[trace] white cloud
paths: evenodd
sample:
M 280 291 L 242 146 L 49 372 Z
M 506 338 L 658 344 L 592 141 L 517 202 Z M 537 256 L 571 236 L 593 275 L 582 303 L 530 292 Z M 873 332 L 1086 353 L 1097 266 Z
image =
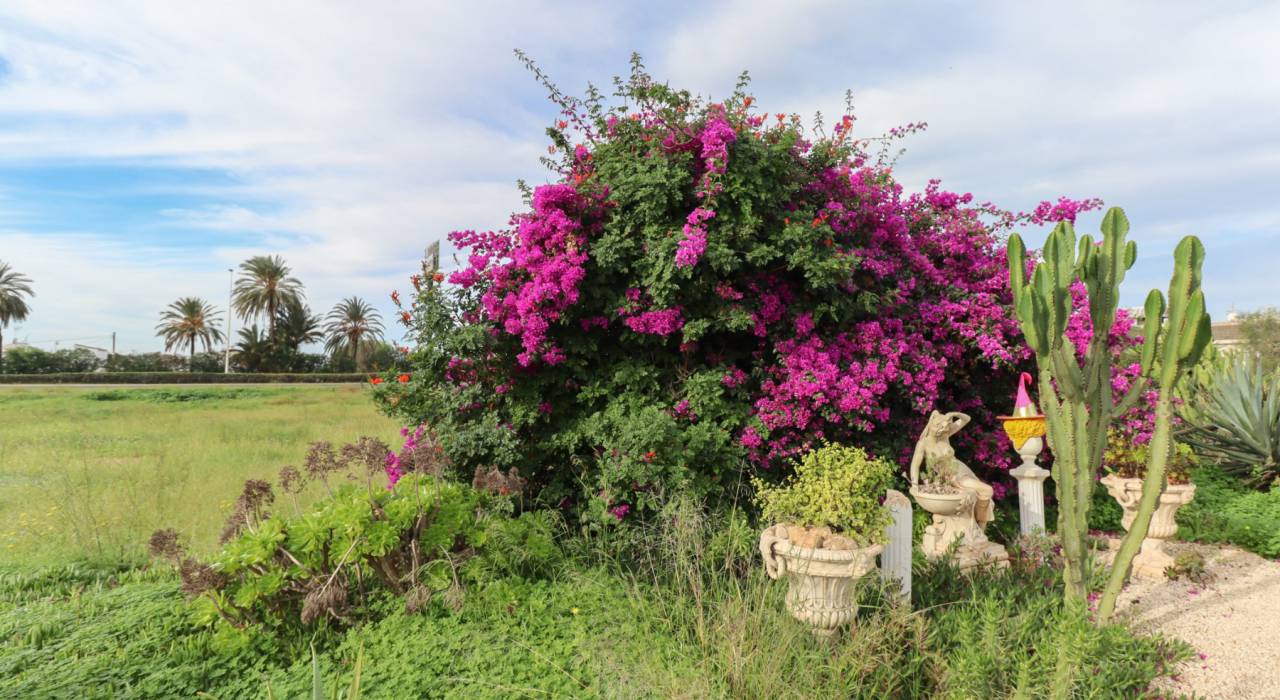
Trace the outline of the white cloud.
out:
M 499 227 L 520 204 L 514 179 L 541 180 L 542 128 L 555 114 L 510 50 L 525 47 L 567 90 L 623 72 L 628 51 L 643 52 L 658 79 L 723 97 L 741 69 L 750 69 L 761 106 L 770 111 L 839 113 L 845 88 L 854 89 L 863 134 L 910 121 L 928 120 L 930 132 L 910 140 L 897 172 L 915 187 L 930 178 L 1016 208 L 1056 195 L 1099 196 L 1128 208 L 1153 277 L 1135 276 L 1132 287 L 1159 282 L 1175 235 L 1197 231 L 1210 246 L 1208 289 L 1214 309 L 1274 302 L 1274 287 L 1230 282 L 1230 266 L 1214 267 L 1214 242 L 1234 252 L 1243 241 L 1273 241 L 1280 209 L 1272 194 L 1280 169 L 1280 79 L 1280 8 L 1272 4 L 1077 3 L 1073 5 L 793 2 L 751 0 L 679 8 L 595 3 L 411 3 L 357 10 L 354 5 L 311 3 L 8 3 L 0 13 L 0 53 L 10 70 L 0 77 L 0 165 L 139 163 L 227 172 L 228 184 L 172 184 L 200 196 L 196 205 L 162 208 L 154 220 L 174 245 L 142 244 L 105 222 L 36 234 L 40 207 L 0 190 L 0 256 L 38 278 L 40 313 L 27 324 L 33 337 L 117 328 L 138 348 L 153 347 L 153 315 L 174 297 L 197 292 L 223 304 L 225 266 L 253 253 L 285 254 L 320 309 L 353 292 L 379 302 L 415 268 L 422 246 L 453 229 Z M 1274 268 L 1280 251 L 1256 251 Z

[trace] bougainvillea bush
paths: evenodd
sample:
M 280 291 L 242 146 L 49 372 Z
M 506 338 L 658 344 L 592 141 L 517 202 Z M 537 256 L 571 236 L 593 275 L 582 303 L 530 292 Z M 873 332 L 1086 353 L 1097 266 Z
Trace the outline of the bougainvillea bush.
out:
M 411 424 L 427 423 L 461 474 L 482 466 L 519 469 L 544 503 L 581 509 L 606 521 L 645 511 L 673 489 L 714 497 L 734 494 L 748 472 L 775 479 L 795 458 L 823 440 L 856 444 L 876 455 L 900 461 L 930 409 L 961 410 L 974 416 L 975 427 L 957 438 L 966 462 L 995 470 L 1007 468 L 1013 455 L 996 424 L 1027 358 L 1010 308 L 1001 231 L 1016 223 L 1069 219 L 1098 202 L 1062 200 L 1018 216 L 931 183 L 911 194 L 894 177 L 887 154 L 895 139 L 923 127 L 913 124 L 876 139 L 858 139 L 852 113 L 827 128 L 805 128 L 798 116 L 760 111 L 742 81 L 729 100 L 711 103 L 653 81 L 636 62 L 630 78 L 616 81 L 615 106 L 594 90 L 584 101 L 563 96 L 545 80 L 563 116 L 548 132 L 555 181 L 528 191 L 529 210 L 513 215 L 506 230 L 452 232 L 459 267 L 446 275 L 428 265 L 413 281 L 419 292 L 402 315 L 417 337 L 412 382 L 386 382 L 376 390 L 385 407 Z

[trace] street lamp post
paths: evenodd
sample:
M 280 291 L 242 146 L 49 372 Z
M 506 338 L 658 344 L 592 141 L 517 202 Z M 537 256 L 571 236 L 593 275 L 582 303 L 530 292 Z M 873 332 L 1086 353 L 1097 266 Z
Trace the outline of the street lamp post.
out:
M 229 281 L 228 292 L 228 301 L 224 358 L 224 374 L 229 374 L 230 370 L 229 359 L 230 355 L 232 322 L 233 311 L 231 306 L 232 302 L 233 278 L 233 268 L 228 268 L 228 277 Z

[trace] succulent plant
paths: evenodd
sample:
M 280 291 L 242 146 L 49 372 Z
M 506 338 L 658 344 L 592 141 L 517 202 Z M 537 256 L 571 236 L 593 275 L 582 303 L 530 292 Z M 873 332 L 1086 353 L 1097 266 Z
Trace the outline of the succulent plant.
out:
M 1193 392 L 1180 410 L 1186 426 L 1182 437 L 1202 458 L 1253 487 L 1264 488 L 1280 483 L 1280 372 L 1267 376 L 1259 362 L 1248 354 L 1231 354 L 1207 367 L 1197 367 Z
M 1036 358 L 1041 407 L 1046 417 L 1048 442 L 1055 459 L 1053 473 L 1060 502 L 1058 530 L 1063 545 L 1065 594 L 1070 599 L 1084 600 L 1091 564 L 1087 546 L 1088 516 L 1095 479 L 1100 468 L 1112 420 L 1134 405 L 1155 379 L 1158 390 L 1155 424 L 1137 516 L 1121 545 L 1097 611 L 1100 621 L 1109 619 L 1166 483 L 1166 466 L 1174 448 L 1171 434 L 1173 389 L 1182 375 L 1197 362 L 1210 340 L 1210 321 L 1200 286 L 1205 247 L 1192 235 L 1178 243 L 1168 299 L 1155 289 L 1147 297 L 1140 359 L 1141 373 L 1119 403 L 1112 399 L 1112 359 L 1106 340 L 1115 322 L 1121 281 L 1137 259 L 1136 243 L 1126 240 L 1130 224 L 1121 208 L 1110 208 L 1103 218 L 1100 244 L 1087 235 L 1078 238 L 1071 223 L 1061 221 L 1046 239 L 1042 259 L 1028 281 L 1025 243 L 1016 234 L 1009 238 L 1008 260 L 1015 310 L 1025 337 Z M 1080 363 L 1076 348 L 1065 335 L 1071 308 L 1070 287 L 1078 280 L 1086 284 L 1093 335 Z

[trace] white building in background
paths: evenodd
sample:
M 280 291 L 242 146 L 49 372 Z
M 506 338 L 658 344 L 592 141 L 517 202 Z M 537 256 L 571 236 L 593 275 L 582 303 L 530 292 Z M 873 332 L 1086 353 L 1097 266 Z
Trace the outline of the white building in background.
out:
M 1212 324 L 1212 331 L 1213 343 L 1216 348 L 1223 351 L 1234 351 L 1240 349 L 1244 343 L 1244 337 L 1241 331 L 1240 314 L 1233 310 L 1227 313 L 1225 321 Z
M 1240 314 L 1233 310 L 1228 312 L 1224 321 L 1211 323 L 1212 344 L 1219 350 L 1226 351 L 1233 351 L 1239 349 L 1244 343 L 1244 338 L 1240 328 Z M 1135 326 L 1135 332 L 1141 333 L 1141 323 L 1145 318 L 1145 310 L 1141 307 L 1126 307 L 1122 310 L 1127 312 L 1138 322 Z

